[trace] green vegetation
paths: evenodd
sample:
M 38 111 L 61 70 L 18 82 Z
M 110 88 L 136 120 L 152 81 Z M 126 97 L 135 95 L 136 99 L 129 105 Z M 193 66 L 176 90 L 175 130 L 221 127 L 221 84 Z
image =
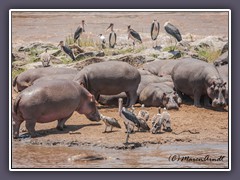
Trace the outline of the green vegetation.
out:
M 18 75 L 26 70 L 27 69 L 22 68 L 18 68 L 16 69 L 12 69 L 12 77 L 13 79 Z
M 163 51 L 167 51 L 167 52 L 173 51 L 173 48 L 175 51 L 179 51 L 179 49 L 177 48 L 177 46 L 175 47 L 175 46 L 168 46 L 168 47 L 166 47 L 163 49 Z M 174 48 L 175 48 L 175 49 Z
M 81 37 L 81 38 L 76 41 L 76 44 L 81 47 L 90 47 L 90 46 L 94 47 L 95 45 L 94 40 L 88 37 L 82 36 Z M 73 35 L 70 35 L 65 38 L 65 43 L 69 45 L 74 44 L 74 40 Z
M 217 51 L 209 49 L 201 49 L 203 50 L 199 50 L 198 53 L 197 51 L 199 58 L 204 59 L 209 62 L 213 62 L 215 60 L 220 56 L 221 52 L 220 50 Z
M 63 64 L 68 64 L 72 62 L 72 60 L 71 59 L 64 56 L 61 56 L 60 58 Z

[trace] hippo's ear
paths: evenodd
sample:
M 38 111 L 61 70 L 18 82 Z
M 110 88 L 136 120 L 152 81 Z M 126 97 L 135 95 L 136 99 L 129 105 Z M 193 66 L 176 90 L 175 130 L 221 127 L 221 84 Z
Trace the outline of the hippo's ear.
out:
M 84 87 L 84 83 L 82 82 L 80 82 L 80 85 Z
M 227 82 L 225 82 L 224 81 L 223 86 L 226 86 Z
M 89 99 L 92 103 L 94 100 L 93 95 L 89 93 L 88 96 Z

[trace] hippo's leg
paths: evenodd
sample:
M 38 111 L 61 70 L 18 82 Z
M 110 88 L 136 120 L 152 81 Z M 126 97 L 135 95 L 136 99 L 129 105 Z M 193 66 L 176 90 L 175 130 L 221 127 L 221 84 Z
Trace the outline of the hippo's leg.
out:
M 210 100 L 208 96 L 206 96 L 208 95 L 204 96 L 204 106 L 207 107 L 211 107 Z
M 128 91 L 130 92 L 126 92 L 127 98 L 127 104 L 126 104 L 128 108 L 129 108 L 136 103 L 137 99 L 137 95 L 136 91 Z
M 19 137 L 19 132 L 20 126 L 24 120 L 23 119 L 19 119 L 17 116 L 17 115 L 14 114 L 13 117 L 13 138 L 15 139 Z
M 65 127 L 66 129 L 67 126 L 65 124 L 66 121 L 71 117 L 73 113 L 70 114 L 70 115 L 65 118 L 59 119 L 58 122 L 56 129 L 61 130 L 59 131 L 63 131 Z
M 36 121 L 32 119 L 28 119 L 27 121 L 26 119 L 26 127 L 28 131 L 28 133 L 32 136 L 30 137 L 35 137 L 39 135 L 40 134 L 36 133 L 35 128 Z
M 197 89 L 194 93 L 194 106 L 198 107 L 202 107 L 201 106 L 200 102 L 201 94 Z

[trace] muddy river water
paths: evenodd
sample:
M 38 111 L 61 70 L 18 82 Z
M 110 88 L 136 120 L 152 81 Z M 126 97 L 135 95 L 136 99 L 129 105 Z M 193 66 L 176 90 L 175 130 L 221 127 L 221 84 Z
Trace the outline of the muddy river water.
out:
M 228 168 L 228 143 L 208 144 L 184 144 L 178 145 L 174 144 L 166 145 L 152 145 L 147 147 L 143 147 L 132 150 L 120 150 L 91 147 L 79 147 L 75 148 L 65 147 L 52 147 L 42 146 L 26 145 L 18 142 L 13 144 L 13 150 L 12 152 L 14 157 L 12 165 L 12 168 Z

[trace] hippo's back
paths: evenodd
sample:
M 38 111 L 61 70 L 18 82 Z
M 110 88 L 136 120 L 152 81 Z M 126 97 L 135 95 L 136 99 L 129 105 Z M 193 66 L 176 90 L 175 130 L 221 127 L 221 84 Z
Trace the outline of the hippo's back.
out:
M 28 120 L 35 121 L 40 123 L 44 123 L 49 122 L 70 116 L 78 107 L 80 102 L 81 102 L 80 98 L 85 93 L 82 90 L 80 85 L 72 81 L 64 80 L 54 80 L 56 81 L 48 80 L 50 81 L 41 82 L 33 85 L 27 88 L 20 93 L 17 97 L 14 104 L 14 112 L 20 116 L 27 121 Z

